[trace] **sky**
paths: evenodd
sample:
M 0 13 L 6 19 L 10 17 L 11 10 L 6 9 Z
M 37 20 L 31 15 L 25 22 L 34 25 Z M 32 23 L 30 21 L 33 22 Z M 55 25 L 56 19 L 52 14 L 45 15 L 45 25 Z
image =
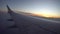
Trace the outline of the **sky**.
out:
M 26 12 L 37 14 L 39 15 L 40 13 L 42 16 L 49 17 L 54 17 L 52 16 L 56 17 L 60 17 L 60 0 L 0 0 L 0 10 L 7 11 L 6 5 L 10 5 L 8 6 L 13 10 Z

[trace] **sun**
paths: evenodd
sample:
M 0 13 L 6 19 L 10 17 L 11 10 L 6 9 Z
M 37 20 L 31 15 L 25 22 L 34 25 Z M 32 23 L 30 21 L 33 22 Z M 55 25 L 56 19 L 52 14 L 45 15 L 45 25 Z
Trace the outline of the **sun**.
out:
M 43 15 L 41 16 L 48 17 L 52 17 L 54 15 L 53 11 L 52 11 L 48 9 L 42 9 L 40 10 L 41 12 L 39 13 Z
M 55 11 L 48 9 L 43 8 L 45 9 L 40 9 L 40 11 L 36 11 L 31 13 L 38 15 L 36 16 L 40 16 L 48 18 L 60 18 L 60 17 Z
M 41 16 L 49 18 L 58 18 L 59 17 L 53 10 L 47 9 L 43 8 L 45 9 L 40 9 L 40 12 L 35 12 L 40 16 Z

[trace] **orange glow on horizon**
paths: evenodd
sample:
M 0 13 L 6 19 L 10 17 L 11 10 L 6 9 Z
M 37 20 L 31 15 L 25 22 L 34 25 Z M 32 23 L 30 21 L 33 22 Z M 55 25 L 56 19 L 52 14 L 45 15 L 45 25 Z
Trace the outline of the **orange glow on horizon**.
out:
M 32 16 L 40 16 L 48 18 L 60 18 L 60 16 L 49 14 L 51 15 L 47 14 L 32 14 Z

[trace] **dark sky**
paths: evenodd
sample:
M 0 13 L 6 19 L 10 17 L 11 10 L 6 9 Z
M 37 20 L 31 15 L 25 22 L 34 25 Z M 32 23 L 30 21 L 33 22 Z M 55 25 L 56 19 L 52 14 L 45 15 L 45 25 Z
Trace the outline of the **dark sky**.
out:
M 18 11 L 21 11 L 19 10 L 26 12 L 34 13 L 38 14 L 42 13 L 43 14 L 51 14 L 55 15 L 60 16 L 60 1 L 58 0 L 0 0 L 0 10 L 4 10 L 3 11 L 7 10 L 6 5 L 8 4 L 9 5 L 11 9 Z

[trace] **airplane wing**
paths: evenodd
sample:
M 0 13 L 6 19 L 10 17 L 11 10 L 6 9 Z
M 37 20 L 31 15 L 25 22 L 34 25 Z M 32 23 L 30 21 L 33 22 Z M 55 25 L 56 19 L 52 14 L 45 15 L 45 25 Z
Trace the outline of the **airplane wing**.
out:
M 60 22 L 52 21 L 44 19 L 31 16 L 28 16 L 14 12 L 10 9 L 8 5 L 7 4 L 8 12 L 12 18 L 15 23 L 16 27 L 18 27 L 20 32 L 20 34 L 60 34 Z

